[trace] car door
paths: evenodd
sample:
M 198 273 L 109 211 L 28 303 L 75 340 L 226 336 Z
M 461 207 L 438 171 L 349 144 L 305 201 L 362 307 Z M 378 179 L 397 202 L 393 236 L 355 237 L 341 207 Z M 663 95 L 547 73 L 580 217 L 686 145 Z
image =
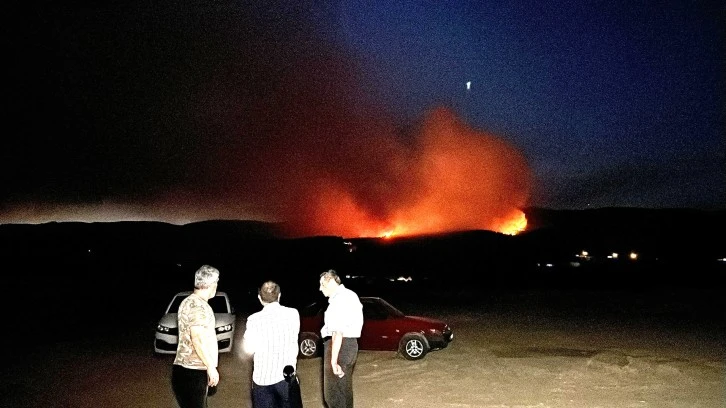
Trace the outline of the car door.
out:
M 359 344 L 360 349 L 365 350 L 397 350 L 400 334 L 396 332 L 395 319 L 392 319 L 385 307 L 373 299 L 360 299 L 363 306 L 364 323 Z

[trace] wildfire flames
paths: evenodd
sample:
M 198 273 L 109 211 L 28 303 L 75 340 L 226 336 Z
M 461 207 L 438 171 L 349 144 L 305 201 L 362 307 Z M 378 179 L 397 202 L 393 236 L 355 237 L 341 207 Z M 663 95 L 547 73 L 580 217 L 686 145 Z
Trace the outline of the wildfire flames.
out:
M 296 235 L 333 235 L 347 237 L 392 237 L 480 229 L 513 235 L 524 230 L 528 221 L 521 209 L 527 202 L 530 186 L 530 172 L 522 154 L 503 140 L 487 133 L 471 129 L 456 118 L 451 111 L 441 108 L 431 112 L 425 120 L 413 144 L 406 145 L 391 138 L 368 139 L 370 146 L 361 145 L 350 148 L 351 160 L 343 158 L 342 162 L 348 164 L 336 172 L 317 172 L 309 178 L 311 182 L 292 187 L 305 199 L 292 206 L 293 210 L 286 215 Z M 359 155 L 364 155 L 365 160 L 354 160 Z

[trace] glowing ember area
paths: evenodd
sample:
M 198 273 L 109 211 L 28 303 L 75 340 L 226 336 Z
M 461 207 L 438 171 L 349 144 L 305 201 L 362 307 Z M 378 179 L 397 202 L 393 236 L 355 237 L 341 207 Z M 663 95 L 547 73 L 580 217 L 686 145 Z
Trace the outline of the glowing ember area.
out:
M 449 110 L 437 109 L 427 116 L 413 146 L 393 145 L 390 139 L 380 141 L 374 145 L 378 148 L 364 153 L 371 163 L 381 164 L 367 174 L 345 174 L 320 176 L 316 181 L 314 190 L 304 191 L 306 205 L 294 214 L 297 235 L 331 235 L 347 237 L 393 237 L 470 230 L 489 230 L 507 234 L 515 234 L 526 229 L 527 221 L 522 210 L 528 198 L 530 185 L 530 172 L 522 154 L 503 140 L 484 132 L 472 130 L 457 120 Z M 382 149 L 389 153 L 383 160 L 380 154 Z
M 516 213 L 511 218 L 504 220 L 502 224 L 497 228 L 493 229 L 499 232 L 509 235 L 515 235 L 525 230 L 527 225 L 527 220 L 525 214 L 517 209 Z

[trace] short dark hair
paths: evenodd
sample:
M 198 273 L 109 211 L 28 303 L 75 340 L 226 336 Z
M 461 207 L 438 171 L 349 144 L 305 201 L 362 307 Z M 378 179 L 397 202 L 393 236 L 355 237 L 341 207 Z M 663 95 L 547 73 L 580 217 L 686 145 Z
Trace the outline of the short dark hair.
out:
M 324 281 L 334 280 L 337 284 L 341 284 L 341 280 L 339 276 L 335 270 L 331 269 L 330 269 L 326 271 L 322 273 L 321 272 L 320 278 L 326 280 Z
M 259 295 L 261 300 L 266 303 L 270 303 L 277 302 L 279 298 L 281 292 L 280 287 L 276 282 L 272 281 L 265 281 L 258 290 Z

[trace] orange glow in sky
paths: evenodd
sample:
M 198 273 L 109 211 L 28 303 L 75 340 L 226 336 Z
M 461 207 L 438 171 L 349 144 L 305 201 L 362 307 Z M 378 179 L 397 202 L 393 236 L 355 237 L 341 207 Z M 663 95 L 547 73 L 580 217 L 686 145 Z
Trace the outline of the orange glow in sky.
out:
M 527 221 L 522 211 L 529 196 L 530 171 L 522 154 L 503 140 L 490 134 L 474 130 L 461 123 L 449 110 L 439 109 L 432 112 L 424 122 L 415 144 L 411 146 L 391 146 L 390 139 L 377 145 L 386 144 L 389 155 L 383 158 L 375 156 L 375 152 L 369 153 L 371 160 L 388 164 L 376 168 L 378 180 L 365 179 L 366 186 L 371 185 L 363 195 L 355 177 L 332 175 L 320 176 L 315 184 L 317 188 L 307 193 L 306 207 L 301 210 L 300 225 L 304 225 L 304 235 L 333 235 L 347 237 L 392 237 L 471 230 L 489 230 L 507 234 L 515 234 L 526 229 Z

